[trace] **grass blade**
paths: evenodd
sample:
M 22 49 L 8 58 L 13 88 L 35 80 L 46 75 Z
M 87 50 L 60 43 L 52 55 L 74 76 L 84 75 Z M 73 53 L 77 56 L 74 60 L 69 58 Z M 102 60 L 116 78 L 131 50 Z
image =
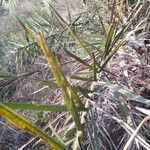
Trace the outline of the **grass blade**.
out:
M 65 50 L 66 53 L 73 58 L 84 65 L 91 69 L 92 69 L 92 66 L 88 64 L 88 63 L 77 56 L 71 52 L 67 50 Z
M 42 104 L 34 104 L 30 103 L 16 102 L 3 102 L 5 103 L 1 103 L 8 107 L 12 109 L 16 109 L 27 110 L 38 111 L 42 111 L 57 112 L 64 112 L 68 111 L 66 107 L 67 106 L 57 104 L 53 105 L 55 104 L 44 104 L 46 105 Z
M 106 58 L 106 57 L 111 51 L 110 47 L 112 42 L 113 37 L 115 30 L 115 25 L 113 22 L 109 27 L 107 35 L 106 44 L 105 45 L 104 58 Z
M 57 112 L 66 112 L 68 111 L 65 105 L 55 104 L 35 104 L 31 103 L 15 102 L 3 102 L 5 103 L 1 103 L 12 109 L 16 109 L 27 110 L 38 111 L 42 111 Z M 79 112 L 80 111 L 84 111 L 84 109 L 77 108 Z
M 62 88 L 62 95 L 64 99 L 65 104 L 67 108 L 71 114 L 73 118 L 78 129 L 78 130 L 82 131 L 82 126 L 80 122 L 80 118 L 76 107 L 75 104 L 75 100 L 78 102 L 79 106 L 79 107 L 84 108 L 84 106 L 81 101 L 76 92 L 77 91 L 74 91 L 72 87 L 64 75 L 61 69 L 61 67 L 56 57 L 53 52 L 49 49 L 43 36 L 40 32 L 36 37 L 35 37 L 44 54 L 45 58 L 46 58 L 51 69 L 56 80 L 58 86 Z
M 97 74 L 96 61 L 94 53 L 92 54 L 93 56 L 93 62 L 94 60 L 93 65 L 93 73 L 94 81 L 97 81 Z
M 52 138 L 51 138 L 42 131 L 36 127 L 36 126 L 29 122 L 25 119 L 23 118 L 12 110 L 6 106 L 0 103 L 0 111 L 1 109 L 0 113 L 2 116 L 14 124 L 18 127 L 22 129 L 26 130 L 38 135 L 40 137 L 49 144 L 52 148 L 61 150 L 65 150 L 66 149 L 65 146 L 64 146 L 60 143 L 56 141 Z

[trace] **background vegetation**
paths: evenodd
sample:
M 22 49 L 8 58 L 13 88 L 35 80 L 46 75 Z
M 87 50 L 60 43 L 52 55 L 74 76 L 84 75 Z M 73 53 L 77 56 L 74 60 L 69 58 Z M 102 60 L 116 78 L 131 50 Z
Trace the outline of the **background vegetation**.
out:
M 133 1 L 127 0 L 75 1 L 30 1 L 1 1 L 0 13 L 0 34 L 1 38 L 0 45 L 1 62 L 0 67 L 0 113 L 2 117 L 0 120 L 0 128 L 1 132 L 0 145 L 0 149 L 59 149 L 91 149 L 95 150 L 106 149 L 118 150 L 123 149 L 150 149 L 149 133 L 150 133 L 149 121 L 150 117 L 150 82 L 149 78 L 150 70 L 150 39 L 149 35 L 150 29 L 149 23 L 150 11 L 150 2 L 146 0 Z

